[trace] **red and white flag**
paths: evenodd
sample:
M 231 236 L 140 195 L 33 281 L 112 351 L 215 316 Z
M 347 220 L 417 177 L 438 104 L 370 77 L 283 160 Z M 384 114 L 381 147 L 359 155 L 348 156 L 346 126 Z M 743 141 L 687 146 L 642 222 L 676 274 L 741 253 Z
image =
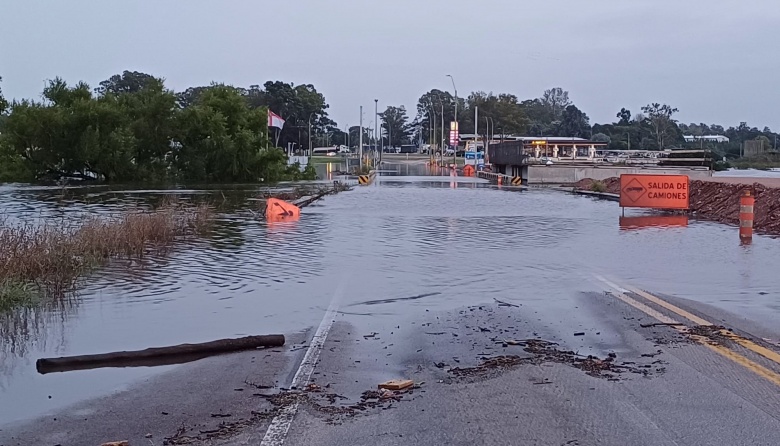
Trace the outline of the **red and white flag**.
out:
M 269 110 L 268 113 L 268 127 L 273 127 L 281 129 L 283 128 L 285 121 L 285 120 L 280 117 L 280 116 Z

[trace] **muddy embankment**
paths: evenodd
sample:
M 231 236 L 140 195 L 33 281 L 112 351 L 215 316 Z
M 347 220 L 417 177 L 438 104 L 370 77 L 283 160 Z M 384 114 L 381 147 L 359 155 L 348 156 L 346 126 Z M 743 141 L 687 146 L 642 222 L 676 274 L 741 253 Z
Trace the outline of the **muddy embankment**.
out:
M 770 187 L 760 183 L 746 184 L 737 184 L 709 181 L 691 180 L 690 185 L 690 213 L 695 216 L 724 223 L 737 225 L 739 221 L 739 198 L 745 190 L 750 190 L 755 197 L 754 218 L 754 229 L 758 232 L 769 234 L 780 235 L 780 188 Z M 584 179 L 576 183 L 574 187 L 581 190 L 596 191 L 616 194 L 620 194 L 619 178 L 613 177 L 599 182 L 589 179 Z

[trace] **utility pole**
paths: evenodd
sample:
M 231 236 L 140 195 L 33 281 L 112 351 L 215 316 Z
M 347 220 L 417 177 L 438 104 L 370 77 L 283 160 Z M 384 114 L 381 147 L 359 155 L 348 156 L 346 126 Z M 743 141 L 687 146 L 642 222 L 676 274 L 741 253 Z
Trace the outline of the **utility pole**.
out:
M 363 108 L 364 107 L 360 106 L 360 113 L 359 136 L 359 166 L 360 172 L 362 175 L 363 165 Z
M 486 165 L 489 164 L 489 155 L 488 151 L 490 143 L 493 140 L 490 136 L 490 128 L 489 124 L 488 117 L 485 117 L 486 123 L 485 145 L 484 149 L 485 163 Z
M 444 151 L 445 135 L 445 129 L 444 108 L 443 101 L 441 101 L 441 109 L 442 107 L 441 114 L 442 118 L 441 137 L 441 142 L 442 146 L 441 148 L 440 155 L 442 166 L 443 164 Z
M 374 131 L 375 136 L 374 140 L 377 141 L 377 130 L 379 129 L 378 106 L 378 99 L 375 99 L 375 121 L 376 123 Z M 380 162 L 381 164 L 381 150 L 380 153 Z M 375 151 L 377 148 L 377 146 L 375 142 Z M 381 131 L 379 134 L 380 134 L 381 137 Z
M 312 151 L 311 129 L 311 114 L 309 117 L 308 125 L 309 153 L 309 157 L 311 158 L 313 154 Z
M 475 144 L 474 148 L 476 154 L 477 150 L 476 142 L 478 139 L 478 106 L 475 105 L 475 114 L 474 123 L 475 127 L 474 128 L 474 133 L 475 137 L 474 138 Z
M 455 106 L 454 113 L 454 117 L 455 127 L 459 132 L 457 114 L 458 110 L 458 106 L 457 89 L 455 85 L 454 79 L 451 74 L 446 76 L 451 78 L 454 91 Z M 457 163 L 456 162 L 456 158 L 458 145 L 458 141 L 456 139 L 455 144 L 453 158 L 453 164 Z

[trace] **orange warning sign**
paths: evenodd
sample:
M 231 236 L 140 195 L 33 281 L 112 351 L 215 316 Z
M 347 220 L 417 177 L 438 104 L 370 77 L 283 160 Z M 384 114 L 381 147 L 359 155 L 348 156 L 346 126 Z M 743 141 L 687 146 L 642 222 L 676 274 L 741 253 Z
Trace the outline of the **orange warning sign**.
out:
M 689 209 L 689 177 L 685 175 L 648 175 L 624 174 L 620 177 L 620 207 L 637 207 L 663 209 Z
M 297 221 L 300 216 L 300 209 L 299 207 L 285 201 L 274 198 L 268 198 L 266 205 L 266 218 L 268 222 L 291 221 Z

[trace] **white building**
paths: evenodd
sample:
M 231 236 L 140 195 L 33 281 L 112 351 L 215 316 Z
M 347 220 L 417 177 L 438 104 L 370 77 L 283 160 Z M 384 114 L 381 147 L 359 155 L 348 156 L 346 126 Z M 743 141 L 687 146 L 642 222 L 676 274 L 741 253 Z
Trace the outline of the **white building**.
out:
M 730 141 L 728 137 L 721 135 L 705 135 L 701 136 L 689 135 L 684 135 L 685 142 L 695 142 L 701 140 L 711 142 L 721 143 L 725 143 Z

